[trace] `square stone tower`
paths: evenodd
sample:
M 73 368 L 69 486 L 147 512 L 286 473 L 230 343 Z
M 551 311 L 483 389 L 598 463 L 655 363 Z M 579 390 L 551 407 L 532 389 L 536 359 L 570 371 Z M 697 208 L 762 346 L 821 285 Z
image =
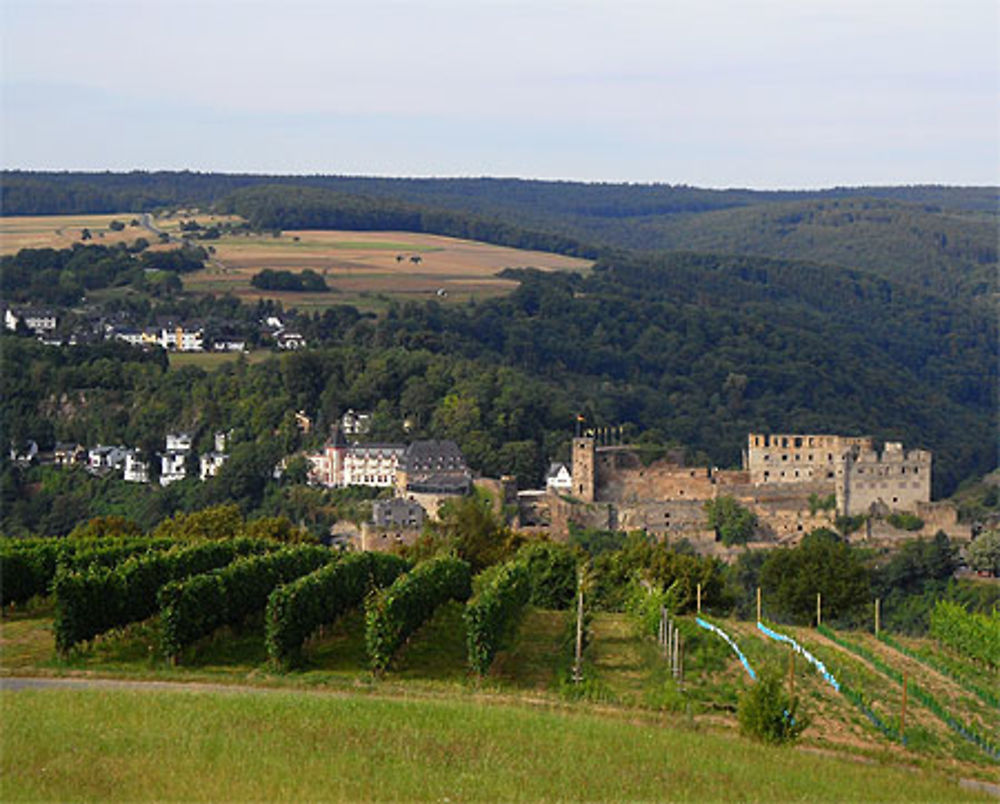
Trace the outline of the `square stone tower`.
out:
M 572 495 L 583 502 L 590 503 L 595 501 L 595 440 L 591 437 L 575 437 L 572 443 Z

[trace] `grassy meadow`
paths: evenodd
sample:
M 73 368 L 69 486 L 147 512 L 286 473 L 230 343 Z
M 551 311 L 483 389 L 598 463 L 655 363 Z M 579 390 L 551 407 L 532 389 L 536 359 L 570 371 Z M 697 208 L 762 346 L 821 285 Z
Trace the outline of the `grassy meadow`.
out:
M 582 711 L 471 700 L 394 699 L 272 691 L 55 689 L 0 692 L 3 716 L 2 794 L 3 800 L 552 800 L 953 800 L 978 798 L 950 781 L 919 770 L 876 767 L 804 752 L 767 748 L 731 735 L 710 733 L 669 721 L 615 717 Z
M 159 656 L 157 618 L 100 636 L 63 659 L 54 653 L 51 601 L 38 600 L 0 620 L 0 676 L 180 682 L 183 692 L 121 689 L 20 690 L 3 692 L 4 800 L 31 798 L 129 799 L 366 798 L 597 798 L 899 799 L 943 800 L 969 796 L 954 779 L 995 780 L 997 765 L 912 699 L 908 710 L 906 747 L 881 735 L 857 708 L 800 659 L 791 669 L 803 712 L 812 722 L 795 749 L 767 749 L 739 737 L 735 711 L 750 681 L 723 641 L 685 620 L 685 676 L 674 681 L 654 640 L 638 636 L 627 615 L 595 612 L 584 657 L 584 685 L 570 683 L 572 616 L 567 612 L 530 609 L 484 679 L 468 673 L 462 604 L 446 604 L 407 642 L 383 677 L 374 679 L 366 666 L 363 613 L 356 610 L 314 635 L 305 646 L 303 667 L 280 673 L 268 665 L 260 619 L 218 631 L 187 649 L 174 667 Z M 901 693 L 896 683 L 812 629 L 785 629 L 865 695 L 883 719 L 897 717 Z M 878 643 L 888 662 L 905 668 L 962 720 L 997 733 L 998 714 L 942 676 Z M 751 622 L 719 621 L 757 668 L 789 669 L 788 649 L 762 637 Z M 867 645 L 863 634 L 846 636 Z

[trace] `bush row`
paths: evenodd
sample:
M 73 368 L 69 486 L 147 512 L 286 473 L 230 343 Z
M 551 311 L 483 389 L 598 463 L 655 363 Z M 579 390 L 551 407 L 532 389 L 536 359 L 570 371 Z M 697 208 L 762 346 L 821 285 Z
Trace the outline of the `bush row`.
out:
M 483 586 L 467 604 L 464 615 L 466 625 L 468 660 L 470 668 L 479 675 L 484 675 L 490 667 L 504 635 L 520 615 L 531 596 L 531 587 L 529 570 L 523 562 L 514 560 L 489 573 L 489 578 Z
M 877 637 L 883 643 L 919 662 L 926 665 L 952 680 L 990 706 L 1000 709 L 1000 697 L 995 693 L 982 688 L 957 672 L 944 661 L 939 658 L 915 652 L 897 641 L 884 632 L 880 632 Z
M 161 649 L 166 656 L 176 658 L 183 648 L 221 626 L 239 624 L 248 616 L 265 608 L 270 594 L 277 586 L 307 574 L 336 559 L 337 554 L 324 547 L 303 546 L 282 549 L 265 555 L 254 555 L 234 561 L 218 569 L 164 585 L 157 596 L 161 612 Z
M 471 596 L 471 573 L 469 563 L 453 557 L 442 557 L 422 563 L 409 573 L 401 576 L 390 586 L 368 597 L 366 604 L 366 646 L 371 667 L 376 672 L 381 672 L 387 667 L 394 653 L 411 634 L 426 620 L 430 618 L 438 606 L 451 599 L 466 600 Z
M 320 626 L 331 623 L 350 609 L 360 605 L 370 590 L 387 586 L 411 566 L 403 558 L 383 553 L 364 552 L 349 555 L 337 563 L 323 567 L 303 577 L 274 589 L 268 598 L 265 619 L 267 653 L 274 664 L 285 666 L 297 663 L 301 658 L 302 644 Z
M 995 759 L 1000 759 L 1000 745 L 989 737 L 980 733 L 978 729 L 955 718 L 933 695 L 910 679 L 907 684 L 907 689 L 910 694 L 952 729 Z M 897 683 L 902 684 L 903 674 L 897 669 L 889 665 L 880 657 L 862 646 L 842 638 L 830 629 L 821 625 L 817 630 L 825 636 L 866 661 Z
M 35 596 L 48 594 L 58 568 L 81 569 L 93 564 L 110 566 L 130 556 L 150 550 L 165 550 L 173 545 L 169 540 L 142 538 L 84 540 L 54 538 L 15 540 L 6 541 L 0 548 L 0 565 L 2 569 L 2 605 L 24 602 Z
M 965 656 L 985 663 L 995 668 L 1000 668 L 1000 614 L 996 610 L 990 615 L 968 612 L 961 605 L 942 599 L 935 606 L 931 614 L 931 633 L 934 637 Z
M 262 552 L 273 547 L 273 543 L 257 540 L 237 539 L 228 541 L 212 542 L 129 558 L 113 567 L 95 566 L 79 571 L 61 571 L 56 574 L 52 586 L 56 599 L 54 625 L 56 648 L 64 653 L 74 645 L 111 629 L 148 618 L 157 611 L 157 591 L 168 582 L 211 570 L 224 565 L 243 555 Z

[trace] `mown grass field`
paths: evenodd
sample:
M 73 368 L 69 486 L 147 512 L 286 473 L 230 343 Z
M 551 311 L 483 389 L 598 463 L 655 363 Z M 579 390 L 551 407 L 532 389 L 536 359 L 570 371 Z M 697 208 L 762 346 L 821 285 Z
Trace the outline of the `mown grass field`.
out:
M 268 666 L 261 621 L 219 631 L 188 649 L 174 668 L 157 655 L 157 618 L 103 636 L 62 660 L 54 652 L 50 601 L 7 615 L 0 625 L 0 670 L 4 676 L 64 676 L 183 682 L 201 691 L 179 694 L 111 690 L 4 692 L 5 760 L 35 771 L 6 769 L 3 798 L 107 798 L 111 778 L 118 798 L 698 798 L 875 798 L 941 800 L 969 796 L 953 784 L 959 778 L 995 781 L 997 765 L 911 699 L 905 747 L 881 735 L 860 711 L 800 659 L 794 666 L 794 686 L 811 724 L 795 749 L 765 749 L 738 736 L 735 711 L 750 680 L 722 640 L 683 621 L 687 644 L 684 682 L 673 680 L 653 639 L 639 637 L 625 614 L 595 613 L 584 664 L 585 685 L 569 683 L 571 616 L 567 612 L 530 610 L 484 680 L 468 675 L 461 604 L 446 604 L 402 649 L 383 678 L 374 680 L 366 667 L 362 612 L 354 611 L 309 640 L 302 669 L 280 674 Z M 899 686 L 811 629 L 785 629 L 866 694 L 883 718 L 898 717 Z M 963 719 L 998 732 L 998 713 L 965 696 L 944 678 L 880 645 L 888 661 L 903 664 Z M 738 641 L 754 668 L 788 670 L 789 650 L 762 636 L 751 622 L 718 621 Z M 190 780 L 204 773 L 219 779 L 203 787 Z M 283 760 L 252 761 L 273 753 Z
M 415 700 L 260 691 L 60 690 L 0 692 L 4 721 L 2 796 L 4 800 L 492 800 L 899 800 L 938 801 L 978 798 L 947 780 L 922 771 L 871 766 L 801 752 L 766 748 L 739 738 L 647 719 L 628 719 L 582 711 L 453 699 Z

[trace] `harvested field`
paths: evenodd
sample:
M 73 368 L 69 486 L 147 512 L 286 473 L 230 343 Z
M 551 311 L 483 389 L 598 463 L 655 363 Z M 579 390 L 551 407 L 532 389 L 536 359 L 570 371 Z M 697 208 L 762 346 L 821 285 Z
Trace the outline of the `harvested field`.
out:
M 302 308 L 349 304 L 369 309 L 383 306 L 388 299 L 407 300 L 439 299 L 448 303 L 509 293 L 517 284 L 494 276 L 506 267 L 533 267 L 542 270 L 589 270 L 590 261 L 541 252 L 520 250 L 432 235 L 401 232 L 318 231 L 286 231 L 276 238 L 270 235 L 227 236 L 213 242 L 217 264 L 184 278 L 185 286 L 191 290 L 212 293 L 231 293 L 250 302 L 263 297 L 280 299 L 283 304 Z M 323 275 L 333 292 L 324 294 L 284 293 L 258 290 L 249 284 L 253 275 L 264 269 L 298 271 L 309 269 Z
M 68 248 L 75 243 L 87 243 L 110 245 L 123 242 L 129 244 L 142 236 L 152 243 L 157 239 L 141 226 L 129 226 L 133 219 L 142 220 L 139 213 L 120 212 L 115 214 L 17 217 L 0 217 L 0 254 L 13 254 L 23 248 L 50 248 L 59 249 Z M 120 231 L 113 231 L 108 227 L 114 219 L 124 223 L 126 227 Z M 89 229 L 92 235 L 92 240 L 84 241 L 80 237 L 84 228 Z

